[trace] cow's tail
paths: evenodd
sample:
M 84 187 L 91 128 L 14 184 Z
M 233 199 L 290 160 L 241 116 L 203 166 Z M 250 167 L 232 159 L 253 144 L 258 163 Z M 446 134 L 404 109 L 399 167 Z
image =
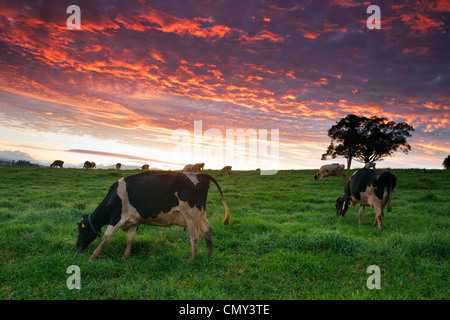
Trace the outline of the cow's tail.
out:
M 230 214 L 229 209 L 226 203 L 224 196 L 220 187 L 218 183 L 212 176 L 204 174 L 208 177 L 208 179 L 211 181 L 215 184 L 222 198 L 222 200 L 225 210 L 225 217 L 223 223 L 224 225 L 228 225 L 230 220 Z

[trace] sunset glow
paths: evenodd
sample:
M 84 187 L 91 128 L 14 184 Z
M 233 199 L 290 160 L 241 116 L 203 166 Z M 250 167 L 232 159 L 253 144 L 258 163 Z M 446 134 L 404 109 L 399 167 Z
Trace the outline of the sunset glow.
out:
M 317 168 L 324 164 L 320 159 L 330 142 L 326 131 L 341 118 L 351 113 L 366 116 L 381 116 L 397 122 L 406 121 L 415 128 L 409 141 L 412 149 L 408 156 L 398 152 L 380 163 L 379 167 L 411 167 L 442 168 L 442 161 L 450 152 L 450 42 L 449 34 L 450 6 L 448 1 L 379 1 L 382 22 L 380 30 L 369 30 L 366 25 L 368 3 L 354 0 L 286 1 L 102 1 L 1 1 L 0 22 L 0 159 L 23 156 L 45 165 L 56 159 L 64 160 L 68 166 L 80 167 L 85 160 L 95 161 L 98 166 L 112 166 L 119 162 L 133 166 L 149 163 L 152 168 L 179 170 L 187 163 L 206 162 L 205 169 L 219 169 L 230 164 L 235 169 L 255 169 L 260 167 L 258 155 L 246 154 L 251 142 L 231 150 L 226 145 L 226 130 L 262 131 L 279 130 L 279 169 Z M 70 4 L 81 8 L 81 30 L 69 30 L 65 22 L 70 15 L 65 11 Z M 195 141 L 195 123 L 202 122 L 202 132 L 220 133 L 224 141 L 203 138 Z M 188 131 L 190 140 L 176 141 L 173 135 L 178 130 Z M 258 134 L 254 143 L 265 143 L 265 138 Z M 233 164 L 222 153 L 233 152 Z M 181 148 L 179 143 L 189 143 L 188 147 Z

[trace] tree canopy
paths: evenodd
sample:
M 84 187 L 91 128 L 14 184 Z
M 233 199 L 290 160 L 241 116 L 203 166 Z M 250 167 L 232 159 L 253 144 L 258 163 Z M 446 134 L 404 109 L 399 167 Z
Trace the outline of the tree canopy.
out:
M 442 164 L 445 169 L 450 169 L 450 155 L 448 155 L 444 160 Z
M 388 120 L 387 118 L 374 116 L 369 118 L 350 114 L 331 127 L 328 131 L 328 135 L 332 140 L 326 152 L 322 156 L 322 160 L 326 160 L 328 156 L 333 159 L 338 156 L 342 156 L 347 159 L 347 169 L 350 169 L 352 159 L 365 163 L 381 160 L 397 151 L 401 151 L 406 154 L 411 150 L 411 146 L 407 142 L 407 138 L 411 137 L 411 132 L 415 129 L 405 122 L 397 123 Z

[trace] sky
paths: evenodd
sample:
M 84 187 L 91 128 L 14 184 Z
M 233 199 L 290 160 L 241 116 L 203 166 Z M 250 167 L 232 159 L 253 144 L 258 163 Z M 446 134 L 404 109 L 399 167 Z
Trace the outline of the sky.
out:
M 65 166 L 81 167 L 85 160 L 94 161 L 101 167 L 120 163 L 140 166 L 145 163 L 155 168 L 180 170 L 186 163 L 206 162 L 205 169 L 218 169 L 230 164 L 235 169 L 291 169 L 316 168 L 331 162 L 346 163 L 344 158 L 320 161 L 330 142 L 327 130 L 348 114 L 385 117 L 396 122 L 407 122 L 416 129 L 408 140 L 412 148 L 408 155 L 399 152 L 379 163 L 377 167 L 406 168 L 442 168 L 442 162 L 450 153 L 450 0 L 415 1 L 295 0 L 247 0 L 120 1 L 108 0 L 84 1 L 0 1 L 0 158 L 31 159 L 47 166 L 56 159 L 65 160 Z M 371 12 L 366 11 L 372 3 L 380 8 L 380 29 L 369 29 Z M 75 12 L 66 10 L 72 4 L 80 8 L 80 29 L 71 29 Z M 352 167 L 362 167 L 361 163 L 354 162 Z

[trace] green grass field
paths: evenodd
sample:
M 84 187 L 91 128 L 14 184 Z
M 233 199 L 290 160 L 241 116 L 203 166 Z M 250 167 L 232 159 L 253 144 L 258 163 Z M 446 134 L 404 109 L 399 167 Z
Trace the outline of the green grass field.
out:
M 357 208 L 350 208 L 344 218 L 335 216 L 335 199 L 343 195 L 345 183 L 335 176 L 326 181 L 313 182 L 314 170 L 280 171 L 274 176 L 262 176 L 256 171 L 231 172 L 205 171 L 217 179 L 222 188 L 231 213 L 229 226 L 222 225 L 224 211 L 217 188 L 211 183 L 206 212 L 213 229 L 213 254 L 208 258 L 204 241 L 200 242 L 196 260 L 188 261 L 190 250 L 188 232 L 178 227 L 167 228 L 140 226 L 129 260 L 121 260 L 126 244 L 126 234 L 120 230 L 106 246 L 99 259 L 90 262 L 89 258 L 99 242 L 98 238 L 83 253 L 74 249 L 78 232 L 76 224 L 83 214 L 90 214 L 105 196 L 110 185 L 122 176 L 139 173 L 132 171 L 0 167 L 0 299 L 275 299 L 281 300 L 304 299 L 449 299 L 450 213 L 450 170 L 392 170 L 398 181 L 392 200 L 393 209 L 391 213 L 386 212 L 382 232 L 372 225 L 375 213 L 371 208 L 366 208 L 362 224 L 358 225 Z M 66 271 L 70 265 L 79 265 L 81 273 L 81 289 L 69 290 L 66 284 L 69 275 Z M 370 275 L 366 272 L 369 265 L 378 265 L 381 271 L 381 289 L 367 289 L 366 282 Z M 347 172 L 348 178 L 354 170 Z

